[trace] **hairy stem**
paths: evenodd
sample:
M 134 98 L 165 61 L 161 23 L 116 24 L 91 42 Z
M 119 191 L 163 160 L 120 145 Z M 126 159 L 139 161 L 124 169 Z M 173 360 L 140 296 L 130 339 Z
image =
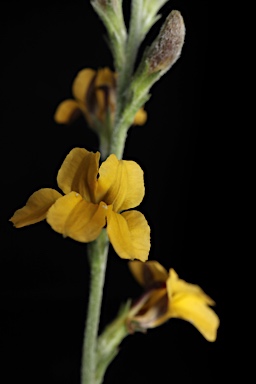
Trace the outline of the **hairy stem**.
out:
M 106 231 L 104 228 L 99 237 L 94 241 L 88 244 L 88 254 L 91 267 L 91 272 L 90 291 L 88 309 L 85 331 L 82 355 L 81 384 L 92 384 L 96 383 L 95 379 L 96 365 L 96 353 L 98 332 L 100 317 L 103 289 L 105 278 L 105 274 L 107 262 L 108 249 L 109 243 Z

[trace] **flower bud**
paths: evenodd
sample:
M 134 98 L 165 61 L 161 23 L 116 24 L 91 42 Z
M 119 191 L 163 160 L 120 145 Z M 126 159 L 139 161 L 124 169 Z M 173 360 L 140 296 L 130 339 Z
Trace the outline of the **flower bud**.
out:
M 185 33 L 185 27 L 183 19 L 179 11 L 173 10 L 168 16 L 157 37 L 150 47 L 147 56 L 147 61 L 149 68 L 150 73 L 154 73 L 160 71 L 166 72 L 177 60 L 180 56 L 182 48 L 184 43 Z

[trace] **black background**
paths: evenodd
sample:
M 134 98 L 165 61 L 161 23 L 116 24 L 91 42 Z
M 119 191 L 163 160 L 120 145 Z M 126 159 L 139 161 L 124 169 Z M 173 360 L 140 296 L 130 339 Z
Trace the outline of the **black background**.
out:
M 2 2 L 1 21 L 1 197 L 0 234 L 1 254 L 0 258 L 1 310 L 0 346 L 4 354 L 0 379 L 3 384 L 21 382 L 41 384 L 79 384 L 80 360 L 88 291 L 89 273 L 85 245 L 59 235 L 44 222 L 16 230 L 9 221 L 15 210 L 23 206 L 30 195 L 41 187 L 57 188 L 56 179 L 57 172 L 69 150 L 77 146 L 93 151 L 98 149 L 97 138 L 82 118 L 69 127 L 57 125 L 53 120 L 53 114 L 60 101 L 71 96 L 72 81 L 79 70 L 86 67 L 97 68 L 107 66 L 113 69 L 112 58 L 104 39 L 105 29 L 88 1 L 84 0 L 43 2 Z M 119 354 L 107 371 L 104 384 L 197 382 L 214 383 L 220 379 L 224 346 L 224 302 L 221 273 L 224 250 L 220 245 L 224 235 L 220 207 L 221 193 L 217 139 L 212 122 L 214 115 L 210 65 L 209 26 L 210 6 L 208 1 L 177 0 L 168 2 L 162 9 L 163 18 L 153 27 L 142 46 L 148 45 L 155 37 L 164 19 L 172 9 L 181 10 L 186 26 L 186 38 L 181 57 L 171 70 L 151 89 L 152 96 L 145 107 L 148 113 L 148 121 L 144 126 L 130 128 L 123 157 L 137 161 L 145 172 L 146 196 L 138 209 L 146 216 L 151 228 L 151 248 L 149 260 L 157 260 L 167 268 L 174 268 L 181 278 L 201 286 L 217 303 L 215 309 L 221 321 L 216 343 L 208 343 L 193 326 L 185 321 L 174 319 L 146 334 L 136 334 L 123 340 Z M 126 260 L 121 260 L 110 248 L 106 277 L 100 330 L 116 315 L 120 305 L 128 298 L 140 295 L 141 289 L 129 273 Z M 125 14 L 128 19 L 130 1 L 124 1 Z

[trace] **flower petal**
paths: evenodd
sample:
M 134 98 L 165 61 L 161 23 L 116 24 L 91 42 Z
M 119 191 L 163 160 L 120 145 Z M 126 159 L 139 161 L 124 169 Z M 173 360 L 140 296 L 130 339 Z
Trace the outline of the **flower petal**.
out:
M 86 201 L 95 203 L 93 193 L 95 186 L 97 182 L 98 166 L 100 156 L 99 152 L 95 153 L 87 151 L 86 149 L 80 148 L 73 148 L 70 152 L 66 157 L 58 173 L 57 177 L 57 181 L 58 185 L 66 195 L 72 191 L 79 193 Z
M 190 294 L 192 294 L 200 298 L 204 302 L 209 305 L 214 305 L 215 303 L 201 288 L 200 286 L 194 284 L 188 283 L 185 281 L 179 278 L 177 274 L 174 270 L 175 269 L 170 269 L 169 273 L 168 286 L 168 291 L 169 297 L 171 297 L 177 293 Z
M 140 285 L 147 287 L 151 286 L 153 283 L 158 282 L 166 282 L 167 278 L 168 278 L 168 274 L 166 270 L 160 263 L 156 261 L 151 260 L 144 263 L 143 263 L 139 261 L 133 261 L 129 262 L 128 266 L 129 266 L 131 272 Z
M 54 115 L 54 119 L 57 123 L 62 124 L 69 124 L 71 123 L 79 117 L 82 113 L 81 109 L 77 101 L 70 99 L 69 99 L 62 101 L 58 106 Z
M 207 305 L 213 305 L 214 301 L 207 295 L 204 292 L 198 285 L 190 284 L 179 278 L 176 272 L 170 268 L 169 277 L 167 280 L 167 291 L 169 299 L 169 313 L 170 317 L 177 317 L 191 322 L 202 334 L 208 341 L 215 341 L 218 327 L 219 325 L 219 319 L 216 313 Z
M 109 238 L 116 252 L 121 258 L 128 259 L 138 259 L 142 261 L 147 261 L 150 248 L 150 228 L 143 214 L 137 211 L 133 210 L 119 214 L 112 212 L 108 215 L 107 220 L 107 230 Z
M 138 206 L 141 202 L 145 193 L 143 174 L 141 167 L 135 161 L 118 160 L 116 156 L 112 153 L 101 165 L 99 171 L 99 176 L 96 194 L 98 201 L 104 200 L 108 205 L 112 205 L 115 212 L 117 212 Z
M 147 112 L 142 108 L 140 108 L 136 114 L 134 118 L 134 120 L 133 124 L 136 125 L 144 125 L 147 120 Z
M 209 307 L 199 297 L 189 294 L 185 295 L 183 294 L 179 294 L 173 297 L 171 304 L 170 317 L 175 317 L 183 319 L 192 323 L 205 338 L 207 340 L 212 342 L 216 340 L 217 330 L 219 326 L 219 319 L 216 313 Z
M 23 208 L 17 210 L 11 218 L 10 220 L 14 225 L 14 226 L 18 228 L 36 223 L 41 221 L 45 219 L 47 212 L 52 205 L 62 196 L 60 193 L 53 189 L 47 188 L 43 188 L 33 193 L 29 198 L 26 204 Z
M 116 83 L 116 74 L 107 67 L 103 67 L 105 68 L 102 68 L 97 71 L 97 75 L 95 81 L 95 87 L 97 87 L 106 86 L 110 88 L 115 87 Z
M 95 76 L 96 72 L 95 70 L 89 68 L 85 68 L 78 72 L 78 73 L 73 82 L 72 87 L 72 92 L 74 97 L 81 102 L 82 102 L 85 107 L 86 107 L 86 96 L 89 88 L 92 81 Z
M 86 202 L 78 193 L 72 192 L 67 195 L 56 201 L 56 202 L 49 210 L 47 216 L 47 221 L 55 231 L 64 235 L 65 237 L 68 236 L 75 240 L 82 242 L 89 242 L 95 240 L 99 235 L 106 222 L 107 209 L 108 209 L 107 205 L 103 202 L 99 205 Z

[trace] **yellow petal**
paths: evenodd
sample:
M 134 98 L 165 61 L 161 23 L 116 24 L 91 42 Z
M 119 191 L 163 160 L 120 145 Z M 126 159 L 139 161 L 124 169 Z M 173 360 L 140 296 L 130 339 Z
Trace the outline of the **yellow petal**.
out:
M 95 186 L 97 182 L 98 166 L 100 156 L 99 152 L 95 153 L 87 151 L 86 149 L 80 148 L 73 148 L 70 152 L 66 157 L 58 173 L 57 177 L 57 181 L 59 188 L 61 188 L 64 193 L 67 194 L 72 191 L 79 193 L 86 201 L 95 203 L 93 193 Z
M 138 259 L 142 261 L 147 261 L 150 248 L 150 229 L 144 216 L 144 215 L 137 211 L 133 210 L 119 214 L 112 212 L 108 215 L 107 222 L 107 230 L 109 238 L 116 252 L 121 258 L 128 259 Z
M 189 322 L 196 327 L 201 334 L 205 337 L 205 339 L 212 342 L 216 340 L 217 332 L 219 325 L 219 319 L 216 313 L 202 301 L 199 297 L 189 294 L 185 295 L 183 294 L 179 294 L 173 297 L 172 301 L 170 304 L 171 307 L 170 312 L 170 317 L 174 317 L 183 319 Z
M 105 67 L 98 70 L 97 73 L 95 81 L 95 86 L 98 87 L 105 86 L 110 87 L 114 87 L 116 83 L 116 77 L 115 73 L 108 68 L 109 67 Z
M 33 193 L 28 200 L 26 204 L 23 208 L 17 210 L 14 214 L 10 220 L 14 225 L 14 226 L 18 228 L 39 222 L 45 219 L 47 212 L 52 205 L 62 196 L 60 193 L 53 189 L 47 188 L 43 188 Z
M 133 124 L 136 125 L 144 125 L 147 119 L 147 112 L 142 108 L 140 109 L 139 109 L 134 118 L 134 120 Z
M 86 108 L 86 99 L 87 93 L 93 79 L 94 79 L 96 72 L 95 70 L 88 68 L 79 71 L 73 82 L 72 87 L 72 92 L 75 98 L 76 99 L 80 101 Z
M 214 305 L 215 303 L 201 288 L 200 286 L 194 284 L 188 283 L 185 281 L 179 278 L 177 274 L 174 270 L 175 269 L 170 269 L 169 273 L 168 284 L 168 290 L 169 298 L 177 293 L 190 294 L 192 294 L 197 296 L 207 304 L 210 305 Z
M 132 261 L 128 263 L 130 270 L 134 277 L 138 282 L 141 285 L 145 287 L 149 286 L 156 282 L 166 282 L 167 278 L 168 278 L 168 274 L 166 270 L 160 263 L 156 261 L 151 260 L 144 263 L 143 263 L 139 261 Z
M 176 272 L 171 268 L 167 282 L 167 289 L 169 300 L 169 311 L 170 317 L 177 317 L 189 321 L 199 330 L 208 341 L 215 341 L 216 337 L 217 329 L 219 325 L 219 319 L 216 313 L 207 305 L 213 305 L 214 301 L 207 295 L 204 292 L 198 285 L 190 284 L 179 278 Z
M 67 99 L 60 103 L 57 108 L 54 115 L 54 119 L 57 123 L 62 124 L 70 124 L 80 116 L 82 112 L 80 108 L 78 103 L 74 100 L 70 99 Z
M 145 192 L 143 173 L 142 169 L 136 162 L 132 161 L 118 160 L 116 156 L 112 153 L 101 165 L 99 171 L 99 176 L 96 194 L 96 201 L 105 201 L 108 205 L 112 205 L 115 212 L 117 212 L 138 206 L 141 202 L 144 196 Z
M 107 207 L 105 203 L 98 205 L 86 202 L 78 193 L 72 192 L 67 195 L 56 201 L 56 202 L 49 210 L 47 216 L 47 221 L 55 231 L 80 242 L 89 242 L 95 240 L 99 235 L 106 223 Z

